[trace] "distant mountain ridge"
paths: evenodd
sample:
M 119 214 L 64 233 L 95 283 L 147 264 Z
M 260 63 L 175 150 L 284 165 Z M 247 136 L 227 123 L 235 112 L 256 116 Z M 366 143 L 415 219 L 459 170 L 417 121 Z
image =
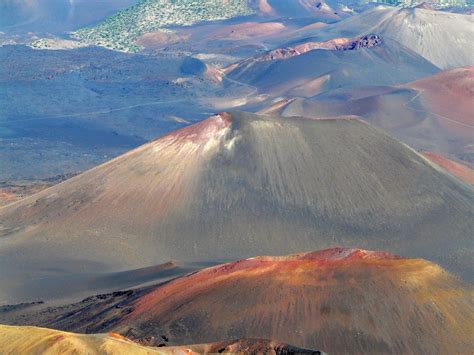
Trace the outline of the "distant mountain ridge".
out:
M 429 10 L 422 8 L 398 8 L 379 6 L 344 20 L 328 28 L 328 38 L 335 36 L 355 36 L 367 33 L 376 33 L 385 38 L 394 40 L 422 56 L 441 69 L 446 69 L 470 65 L 474 65 L 474 41 L 474 16 Z

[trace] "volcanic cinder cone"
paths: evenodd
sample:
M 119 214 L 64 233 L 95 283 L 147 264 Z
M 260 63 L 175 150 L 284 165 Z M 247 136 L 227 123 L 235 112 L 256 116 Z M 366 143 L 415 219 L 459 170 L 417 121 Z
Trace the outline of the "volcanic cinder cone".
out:
M 436 265 L 421 259 L 402 259 L 388 253 L 336 248 L 317 252 L 286 257 L 257 257 L 207 269 L 187 277 L 180 278 L 143 296 L 131 304 L 133 311 L 113 327 L 126 334 L 128 329 L 141 336 L 165 334 L 173 341 L 204 342 L 217 338 L 259 337 L 276 339 L 305 347 L 319 346 L 330 354 L 369 353 L 468 353 L 474 344 L 473 290 Z
M 358 115 L 419 150 L 435 152 L 472 163 L 474 159 L 474 153 L 472 145 L 474 133 L 474 67 L 464 67 L 444 71 L 407 84 L 392 86 L 372 86 L 361 88 L 348 88 L 313 97 L 309 99 L 296 98 L 281 100 L 260 111 L 285 116 L 323 116 Z
M 449 353 L 468 354 L 474 345 L 473 289 L 437 265 L 422 259 L 405 259 L 389 253 L 354 249 L 334 248 L 325 250 L 282 257 L 255 257 L 213 267 L 178 278 L 168 283 L 119 295 L 103 295 L 90 298 L 79 303 L 57 308 L 48 308 L 38 313 L 26 311 L 16 312 L 17 322 L 82 332 L 96 332 L 113 331 L 149 345 L 179 345 L 191 343 L 207 343 L 220 339 L 260 338 L 271 339 L 305 348 L 320 348 L 331 354 L 386 354 L 390 353 L 439 354 Z
M 278 255 L 339 245 L 387 250 L 401 255 L 421 257 L 438 262 L 443 266 L 469 279 L 472 270 L 473 188 L 436 169 L 419 154 L 373 127 L 356 119 L 318 120 L 261 116 L 244 113 L 215 115 L 204 121 L 172 133 L 49 189 L 0 209 L 0 295 L 8 301 L 18 285 L 72 273 L 122 270 L 160 264 L 169 261 L 212 261 L 266 254 Z M 23 298 L 35 299 L 34 290 Z M 15 303 L 23 296 L 15 292 Z

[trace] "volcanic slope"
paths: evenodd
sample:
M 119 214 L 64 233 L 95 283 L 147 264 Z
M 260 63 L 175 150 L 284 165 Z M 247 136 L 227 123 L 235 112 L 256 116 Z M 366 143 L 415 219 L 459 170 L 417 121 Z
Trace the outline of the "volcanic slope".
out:
M 316 20 L 323 20 L 335 22 L 339 20 L 343 17 L 349 16 L 347 13 L 336 11 L 329 6 L 328 4 L 321 0 L 254 0 L 254 5 L 260 14 L 275 15 L 282 17 L 290 17 L 294 18 L 303 17 L 310 17 Z
M 474 169 L 455 161 L 448 159 L 442 155 L 430 152 L 422 152 L 423 156 L 431 161 L 440 167 L 448 171 L 455 176 L 459 178 L 465 182 L 469 184 L 474 184 Z
M 309 97 L 331 90 L 343 87 L 359 87 L 369 85 L 394 85 L 399 83 L 413 81 L 437 73 L 439 69 L 422 57 L 394 41 L 374 35 L 364 35 L 351 38 L 332 38 L 324 42 L 307 41 L 285 47 L 272 50 L 263 55 L 247 59 L 231 66 L 227 70 L 228 79 L 249 84 L 256 87 L 262 94 Z M 371 44 L 369 48 L 361 47 L 356 45 L 375 38 L 378 44 Z
M 358 88 L 350 88 L 333 91 L 307 100 L 297 99 L 283 101 L 268 108 L 267 112 L 274 112 L 286 116 L 306 116 L 310 117 L 348 115 L 359 115 L 371 123 L 383 129 L 416 149 L 440 153 L 472 164 L 474 160 L 473 140 L 474 134 L 474 67 L 463 67 L 444 71 L 428 77 L 406 84 L 389 87 L 385 86 Z
M 152 354 L 162 354 L 167 352 L 158 351 L 158 348 L 144 347 L 130 341 L 118 335 L 110 334 L 89 335 L 68 333 L 49 329 L 34 327 L 19 327 L 0 325 L 0 352 L 7 354 L 43 354 L 47 355 L 64 354 L 139 354 L 147 355 Z
M 64 354 L 141 354 L 145 355 L 158 354 L 191 354 L 228 353 L 241 353 L 246 352 L 272 354 L 323 354 L 319 351 L 299 348 L 285 344 L 261 339 L 227 341 L 205 344 L 187 345 L 171 347 L 148 347 L 139 345 L 116 333 L 83 335 L 43 328 L 11 326 L 0 325 L 0 351 L 10 354 L 42 354 L 47 355 Z
M 168 344 L 183 344 L 189 342 L 207 342 L 217 339 L 249 337 L 269 338 L 311 348 L 320 346 L 330 354 L 392 354 L 396 353 L 435 354 L 449 353 L 468 354 L 474 345 L 472 335 L 474 329 L 473 306 L 473 289 L 438 266 L 422 259 L 404 259 L 389 253 L 353 249 L 335 248 L 315 252 L 279 257 L 256 257 L 205 269 L 143 292 L 138 292 L 126 299 L 103 307 L 106 295 L 96 299 L 95 304 L 86 301 L 58 309 L 50 309 L 43 313 L 26 315 L 21 321 L 41 322 L 55 328 L 70 328 L 79 331 L 115 331 L 137 340 L 150 342 L 155 345 L 166 339 Z
M 383 249 L 403 255 L 427 258 L 467 277 L 472 277 L 472 232 L 474 225 L 472 206 L 473 188 L 438 170 L 416 152 L 375 128 L 356 119 L 315 120 L 300 118 L 284 118 L 235 112 L 219 114 L 167 135 L 51 188 L 0 209 L 0 291 L 5 298 L 18 285 L 30 281 L 41 282 L 46 273 L 107 272 L 160 264 L 169 261 L 214 261 L 263 254 L 278 254 L 339 245 Z M 24 297 L 34 298 L 34 290 Z
M 324 36 L 330 37 L 337 36 L 355 36 L 368 33 L 376 33 L 382 36 L 396 41 L 419 54 L 441 69 L 446 69 L 474 64 L 474 40 L 474 16 L 417 8 L 399 8 L 380 6 L 344 20 L 327 28 L 328 32 Z M 316 37 L 322 35 L 315 32 Z
M 471 130 L 468 134 L 472 137 L 474 133 L 471 129 L 474 129 L 474 66 L 469 66 L 445 71 L 427 78 L 420 79 L 407 85 L 410 88 L 417 90 L 429 106 L 433 107 L 434 112 L 441 117 L 450 115 L 452 119 L 445 119 L 451 121 L 451 125 L 446 122 L 443 124 L 454 131 L 456 129 L 461 130 L 462 125 L 463 129 L 470 128 Z

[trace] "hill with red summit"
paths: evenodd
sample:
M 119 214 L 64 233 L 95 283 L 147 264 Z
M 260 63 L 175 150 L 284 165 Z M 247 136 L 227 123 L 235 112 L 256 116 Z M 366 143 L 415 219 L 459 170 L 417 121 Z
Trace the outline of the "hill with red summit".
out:
M 220 339 L 257 338 L 273 339 L 305 348 L 320 348 L 331 354 L 436 353 L 468 353 L 474 344 L 472 338 L 474 323 L 472 312 L 474 295 L 472 287 L 465 284 L 437 265 L 421 259 L 405 259 L 386 252 L 376 252 L 358 249 L 333 248 L 326 250 L 280 257 L 255 257 L 204 269 L 161 285 L 117 295 L 101 295 L 67 306 L 46 309 L 38 313 L 23 312 L 18 321 L 56 328 L 90 333 L 112 331 L 147 345 L 180 345 L 188 343 L 208 343 Z M 5 321 L 5 314 L 0 314 L 0 320 Z
M 473 189 L 433 166 L 419 154 L 377 129 L 357 119 L 349 118 L 322 120 L 257 115 L 236 112 L 219 114 L 155 140 L 117 158 L 46 190 L 0 209 L 0 302 L 5 303 L 44 300 L 58 295 L 52 285 L 59 279 L 70 281 L 88 275 L 114 273 L 112 291 L 120 288 L 121 272 L 174 261 L 178 263 L 203 262 L 213 263 L 261 254 L 275 255 L 338 246 L 380 249 L 405 256 L 422 257 L 436 262 L 467 279 L 471 279 L 473 217 L 472 213 Z M 87 293 L 108 292 L 99 283 L 85 283 L 93 288 Z M 134 287 L 127 281 L 126 288 Z
M 393 353 L 411 351 L 419 353 L 434 353 L 441 350 L 464 353 L 473 345 L 471 333 L 474 328 L 474 320 L 468 311 L 474 305 L 472 301 L 473 292 L 439 267 L 423 260 L 400 258 L 389 253 L 337 248 L 317 252 L 284 257 L 257 257 L 207 269 L 186 278 L 182 278 L 149 293 L 132 303 L 133 311 L 113 327 L 125 333 L 130 329 L 144 336 L 165 333 L 171 340 L 182 333 L 186 340 L 205 341 L 214 338 L 256 336 L 282 340 L 307 347 L 319 346 L 329 353 Z

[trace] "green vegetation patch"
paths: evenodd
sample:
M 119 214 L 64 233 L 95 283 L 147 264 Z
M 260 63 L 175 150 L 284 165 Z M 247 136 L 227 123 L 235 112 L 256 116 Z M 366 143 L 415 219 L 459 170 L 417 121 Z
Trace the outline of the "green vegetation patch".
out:
M 186 26 L 205 21 L 221 20 L 241 16 L 245 16 L 253 14 L 247 0 L 144 0 L 139 3 L 116 14 L 95 27 L 81 29 L 74 33 L 74 37 L 88 43 L 126 52 L 137 52 L 141 48 L 134 42 L 141 34 L 158 31 L 166 31 L 163 27 L 174 25 Z

